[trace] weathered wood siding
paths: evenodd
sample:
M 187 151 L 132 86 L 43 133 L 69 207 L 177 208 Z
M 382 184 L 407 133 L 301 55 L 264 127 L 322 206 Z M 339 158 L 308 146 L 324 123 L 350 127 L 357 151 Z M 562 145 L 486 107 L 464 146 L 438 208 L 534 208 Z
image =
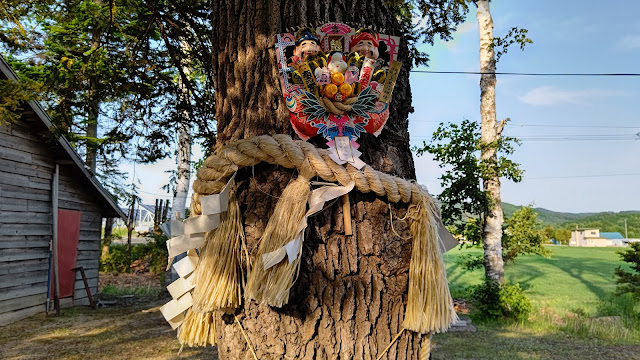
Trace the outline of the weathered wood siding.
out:
M 33 131 L 33 127 L 23 121 L 18 123 L 0 126 L 0 326 L 45 310 L 49 249 L 49 243 L 52 238 L 52 218 L 51 187 L 55 164 L 54 151 Z M 100 248 L 101 212 L 95 202 L 94 196 L 79 180 L 82 175 L 71 165 L 60 165 L 59 208 L 82 211 L 77 260 L 77 266 L 84 266 L 91 290 L 94 295 L 97 291 Z M 89 304 L 79 271 L 76 275 L 74 304 Z

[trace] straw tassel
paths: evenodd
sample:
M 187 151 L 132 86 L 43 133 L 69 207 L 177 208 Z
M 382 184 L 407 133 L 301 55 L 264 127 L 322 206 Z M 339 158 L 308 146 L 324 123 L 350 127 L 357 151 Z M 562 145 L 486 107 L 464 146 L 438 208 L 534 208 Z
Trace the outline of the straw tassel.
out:
M 186 315 L 183 323 L 178 330 L 178 340 L 181 345 L 187 345 L 191 347 L 202 347 L 210 345 L 213 346 L 216 344 L 216 340 L 215 325 L 213 317 L 213 313 L 197 313 L 190 309 L 189 308 Z
M 429 195 L 421 191 L 421 195 L 418 202 L 410 207 L 408 217 L 412 219 L 410 229 L 413 240 L 413 247 L 410 265 L 408 298 L 404 322 L 404 328 L 423 334 L 446 331 L 457 318 L 448 286 L 445 269 L 440 248 L 435 214 L 439 213 L 437 206 Z
M 247 298 L 279 308 L 288 302 L 290 290 L 298 274 L 300 263 L 300 251 L 294 261 L 290 262 L 286 260 L 280 262 L 266 270 L 264 268 L 263 255 L 279 249 L 292 240 L 298 233 L 300 224 L 305 216 L 310 189 L 310 180 L 302 175 L 295 180 L 290 182 L 284 190 L 279 200 L 260 240 L 255 265 L 251 271 L 247 280 L 246 293 Z
M 221 221 L 218 228 L 206 234 L 206 242 L 200 253 L 200 261 L 195 271 L 193 281 L 196 285 L 193 292 L 193 310 L 198 313 L 206 313 L 218 310 L 231 312 L 241 304 L 241 292 L 243 277 L 240 265 L 241 259 L 241 252 L 244 242 L 244 233 L 239 206 L 235 194 L 232 190 L 229 195 L 229 201 L 228 210 L 221 214 Z

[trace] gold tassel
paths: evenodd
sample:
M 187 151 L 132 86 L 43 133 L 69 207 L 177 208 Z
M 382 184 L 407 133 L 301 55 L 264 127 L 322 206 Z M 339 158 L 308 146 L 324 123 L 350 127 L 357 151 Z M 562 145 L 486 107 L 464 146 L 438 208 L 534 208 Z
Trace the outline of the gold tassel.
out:
M 403 327 L 416 332 L 424 334 L 429 332 L 434 333 L 445 331 L 457 318 L 448 286 L 445 268 L 440 248 L 436 222 L 434 217 L 438 210 L 437 206 L 428 194 L 423 193 L 419 202 L 411 206 L 407 215 L 411 218 L 410 232 L 413 238 L 413 247 L 410 265 L 408 299 Z
M 291 264 L 286 258 L 277 264 L 265 271 L 262 255 L 275 251 L 294 239 L 298 232 L 300 224 L 306 214 L 307 203 L 310 190 L 310 180 L 300 175 L 296 180 L 290 182 L 284 190 L 279 200 L 260 240 L 255 265 L 251 271 L 247 280 L 246 293 L 247 298 L 276 307 L 280 307 L 288 302 L 290 289 L 295 281 L 299 270 L 301 253 Z
M 241 250 L 244 243 L 244 233 L 239 206 L 234 192 L 230 190 L 228 210 L 221 214 L 221 221 L 218 228 L 207 233 L 207 240 L 200 253 L 200 261 L 195 271 L 193 281 L 196 285 L 193 291 L 193 310 L 198 313 L 206 313 L 218 310 L 231 312 L 241 304 L 241 292 L 243 277 L 240 265 L 241 259 Z
M 187 345 L 191 347 L 199 346 L 200 347 L 204 347 L 209 345 L 214 346 L 216 342 L 215 325 L 213 317 L 213 313 L 197 313 L 190 309 L 189 308 L 186 315 L 183 323 L 178 330 L 178 340 L 181 345 Z

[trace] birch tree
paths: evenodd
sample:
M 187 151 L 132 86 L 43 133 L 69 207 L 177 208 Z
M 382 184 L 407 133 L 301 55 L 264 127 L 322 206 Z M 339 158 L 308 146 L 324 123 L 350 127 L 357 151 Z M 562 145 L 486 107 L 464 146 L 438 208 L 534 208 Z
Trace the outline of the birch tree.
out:
M 502 250 L 502 226 L 504 218 L 501 202 L 501 185 L 500 178 L 507 168 L 515 165 L 515 177 L 519 181 L 521 172 L 514 163 L 498 157 L 498 151 L 504 143 L 502 133 L 508 119 L 497 121 L 495 96 L 496 78 L 496 64 L 501 55 L 505 54 L 509 46 L 517 43 L 523 51 L 525 44 L 533 42 L 526 36 L 527 30 L 513 27 L 504 38 L 495 38 L 493 32 L 493 21 L 490 11 L 490 0 L 476 0 L 479 31 L 479 48 L 481 77 L 480 82 L 481 98 L 480 104 L 481 126 L 481 139 L 480 143 L 481 157 L 481 167 L 483 182 L 483 188 L 488 198 L 488 205 L 485 213 L 483 225 L 484 266 L 486 279 L 491 281 L 504 283 L 504 264 Z M 512 173 L 509 178 L 514 178 Z
M 502 224 L 504 220 L 501 204 L 500 179 L 497 172 L 490 170 L 497 162 L 497 154 L 495 144 L 499 140 L 506 121 L 497 122 L 495 97 L 496 75 L 495 76 L 496 62 L 494 48 L 493 23 L 490 11 L 489 0 L 480 0 L 476 2 L 479 33 L 480 72 L 482 73 L 480 81 L 481 99 L 480 107 L 481 121 L 481 159 L 485 166 L 485 173 L 483 177 L 483 187 L 489 198 L 489 203 L 485 218 L 483 231 L 484 247 L 484 262 L 486 278 L 498 282 L 504 282 L 504 264 L 502 254 Z

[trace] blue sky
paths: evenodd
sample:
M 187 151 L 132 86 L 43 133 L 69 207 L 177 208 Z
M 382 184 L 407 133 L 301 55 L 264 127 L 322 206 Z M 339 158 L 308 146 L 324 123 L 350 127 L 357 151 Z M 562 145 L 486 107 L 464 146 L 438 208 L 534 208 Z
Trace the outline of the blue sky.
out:
M 498 119 L 509 117 L 512 121 L 503 134 L 524 139 L 512 158 L 526 171 L 522 183 L 503 181 L 502 200 L 517 204 L 530 204 L 558 211 L 584 212 L 640 209 L 640 137 L 634 135 L 640 131 L 640 77 L 531 77 L 498 75 L 496 100 Z M 517 1 L 493 0 L 491 7 L 494 24 L 494 36 L 502 36 L 513 26 L 527 28 L 534 43 L 527 46 L 524 52 L 515 47 L 500 59 L 497 71 L 547 73 L 640 73 L 640 2 L 619 0 L 604 3 L 595 1 Z M 461 122 L 464 118 L 479 122 L 479 75 L 423 74 L 413 73 L 411 79 L 415 112 L 409 116 L 412 144 L 417 145 L 429 138 L 440 122 Z M 474 7 L 467 20 L 454 35 L 454 40 L 424 47 L 431 59 L 428 70 L 457 71 L 479 71 L 478 31 Z M 418 181 L 425 184 L 433 194 L 441 191 L 438 178 L 442 172 L 429 156 L 416 158 Z M 563 137 L 576 138 L 585 135 L 601 138 L 605 135 L 623 135 L 628 141 L 582 141 L 556 140 Z M 557 139 L 553 141 L 533 141 L 539 139 Z
M 640 140 L 633 140 L 640 131 L 640 77 L 527 77 L 498 75 L 496 103 L 498 118 L 511 117 L 511 123 L 505 130 L 505 135 L 523 138 L 523 142 L 512 158 L 525 170 L 524 180 L 517 184 L 503 180 L 502 200 L 516 204 L 529 204 L 557 211 L 582 212 L 640 210 Z M 618 0 L 609 2 L 568 0 L 517 1 L 493 0 L 491 7 L 495 27 L 493 36 L 502 36 L 513 26 L 529 29 L 529 38 L 534 40 L 523 52 L 514 46 L 498 63 L 498 71 L 548 73 L 640 73 L 640 1 Z M 418 145 L 429 138 L 440 122 L 461 122 L 464 118 L 479 122 L 479 75 L 432 74 L 414 73 L 410 76 L 415 112 L 408 117 L 412 145 Z M 431 59 L 427 70 L 442 71 L 479 71 L 478 30 L 473 6 L 466 21 L 461 25 L 451 41 L 423 47 Z M 175 168 L 175 159 L 167 159 L 153 165 L 136 165 L 136 178 L 142 179 L 141 195 L 145 203 L 153 203 L 155 198 L 169 197 L 160 187 L 169 180 L 162 171 Z M 442 171 L 429 156 L 416 157 L 417 178 L 435 194 L 441 191 L 438 178 Z M 604 141 L 558 140 L 564 137 L 577 138 L 590 135 L 598 139 L 606 135 L 623 135 L 626 140 Z M 133 165 L 127 164 L 122 169 L 133 175 Z M 202 153 L 195 148 L 193 159 L 198 160 Z

